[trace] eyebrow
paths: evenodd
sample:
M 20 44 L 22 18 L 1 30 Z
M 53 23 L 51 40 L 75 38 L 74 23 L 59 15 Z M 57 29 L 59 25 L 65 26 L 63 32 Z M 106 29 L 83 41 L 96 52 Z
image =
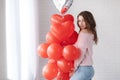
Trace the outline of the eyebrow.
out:
M 79 19 L 76 21 L 86 21 L 84 19 L 80 20 Z

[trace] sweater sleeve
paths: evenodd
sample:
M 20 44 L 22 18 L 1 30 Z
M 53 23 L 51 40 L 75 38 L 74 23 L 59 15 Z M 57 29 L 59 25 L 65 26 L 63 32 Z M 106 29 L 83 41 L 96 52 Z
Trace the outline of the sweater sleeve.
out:
M 78 39 L 74 45 L 75 46 L 80 49 L 81 53 L 81 55 L 76 61 L 75 59 L 75 63 L 74 66 L 76 70 L 77 68 L 78 67 L 81 62 L 82 64 L 82 62 L 84 59 L 86 55 L 84 54 L 88 51 L 89 43 L 89 35 L 86 33 L 80 33 L 78 37 Z

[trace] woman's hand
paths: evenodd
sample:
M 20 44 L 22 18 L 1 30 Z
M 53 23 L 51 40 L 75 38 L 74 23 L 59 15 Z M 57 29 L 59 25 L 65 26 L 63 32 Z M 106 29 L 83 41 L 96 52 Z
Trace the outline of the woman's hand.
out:
M 75 70 L 74 69 L 73 67 L 69 73 L 70 78 L 74 73 Z

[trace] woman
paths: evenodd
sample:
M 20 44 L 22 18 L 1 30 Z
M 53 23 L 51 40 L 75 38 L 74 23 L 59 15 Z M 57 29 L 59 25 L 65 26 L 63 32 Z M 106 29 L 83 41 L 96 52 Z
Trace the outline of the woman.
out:
M 76 60 L 75 61 L 74 63 L 75 67 L 74 72 L 70 79 L 71 80 L 91 80 L 94 75 L 94 69 L 92 65 L 93 65 L 92 53 L 93 55 L 92 49 L 94 42 L 96 45 L 98 40 L 97 36 L 96 27 L 96 23 L 93 16 L 91 12 L 87 11 L 82 11 L 82 12 L 78 14 L 77 18 L 77 22 L 79 29 L 80 29 L 78 38 L 75 44 L 73 45 L 80 49 L 82 56 L 80 57 Z

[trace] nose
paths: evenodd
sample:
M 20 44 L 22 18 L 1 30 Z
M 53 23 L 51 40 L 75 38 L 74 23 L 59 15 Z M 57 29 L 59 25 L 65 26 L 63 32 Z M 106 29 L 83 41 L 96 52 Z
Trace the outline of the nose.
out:
M 82 25 L 83 24 L 82 20 L 80 23 L 79 21 L 79 25 Z

